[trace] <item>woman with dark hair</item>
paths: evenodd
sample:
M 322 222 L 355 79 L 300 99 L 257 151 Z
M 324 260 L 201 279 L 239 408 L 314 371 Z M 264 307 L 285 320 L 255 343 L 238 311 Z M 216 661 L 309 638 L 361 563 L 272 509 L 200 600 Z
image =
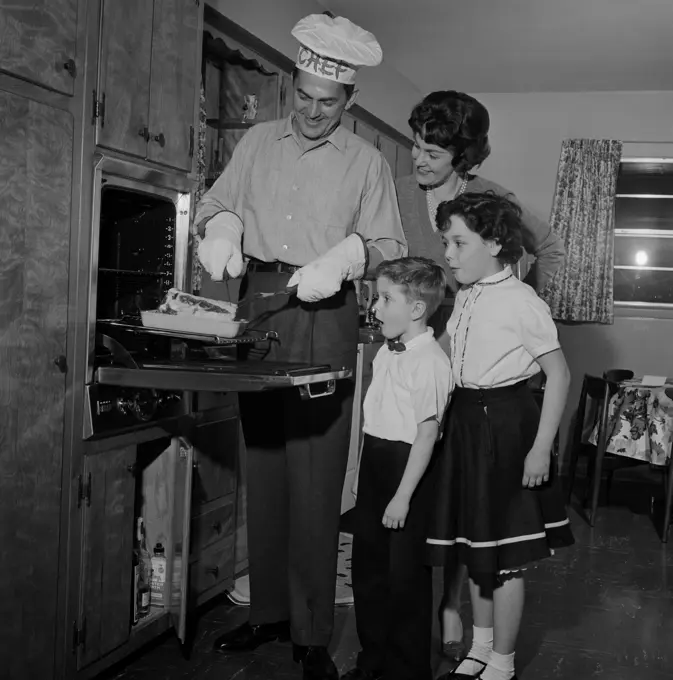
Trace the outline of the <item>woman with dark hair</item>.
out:
M 437 206 L 465 192 L 478 193 L 490 191 L 519 203 L 510 191 L 491 181 L 472 174 L 472 170 L 482 164 L 490 154 L 488 135 L 490 124 L 489 112 L 479 101 L 464 93 L 453 91 L 437 91 L 428 95 L 413 109 L 409 121 L 414 137 L 413 155 L 415 174 L 397 180 L 396 184 L 403 226 L 408 242 L 410 255 L 429 257 L 446 268 L 442 243 L 435 223 Z M 564 248 L 559 238 L 551 230 L 549 224 L 538 218 L 521 205 L 524 227 L 523 248 L 537 259 L 524 281 L 539 291 L 547 284 L 563 262 Z M 454 278 L 450 275 L 451 287 L 456 288 Z
M 489 191 L 518 203 L 516 197 L 504 187 L 471 173 L 491 154 L 488 136 L 490 122 L 488 111 L 479 101 L 464 93 L 453 91 L 437 91 L 428 95 L 413 109 L 409 121 L 414 137 L 413 155 L 415 174 L 397 180 L 396 185 L 401 216 L 410 256 L 424 256 L 433 260 L 447 271 L 450 287 L 455 291 L 458 287 L 444 257 L 445 247 L 436 226 L 437 209 L 440 203 L 451 200 L 464 193 L 484 193 Z M 560 240 L 547 223 L 535 216 L 522 205 L 521 212 L 523 249 L 537 259 L 524 280 L 539 292 L 549 282 L 564 260 L 564 249 Z M 459 613 L 461 592 L 465 573 L 461 564 L 447 564 L 445 568 L 443 604 L 440 613 L 443 653 L 450 658 L 460 659 L 464 653 L 462 624 Z M 430 323 L 438 336 L 444 331 L 452 307 L 450 303 L 441 307 Z

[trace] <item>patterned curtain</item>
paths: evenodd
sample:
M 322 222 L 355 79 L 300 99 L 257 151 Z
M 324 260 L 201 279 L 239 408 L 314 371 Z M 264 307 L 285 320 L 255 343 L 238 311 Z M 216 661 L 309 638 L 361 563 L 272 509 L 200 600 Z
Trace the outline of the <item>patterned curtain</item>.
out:
M 193 199 L 192 205 L 191 236 L 191 251 L 192 255 L 191 270 L 191 292 L 196 292 L 200 291 L 201 285 L 202 269 L 201 264 L 196 254 L 197 249 L 200 238 L 193 219 L 196 213 L 196 206 L 206 190 L 205 182 L 206 176 L 206 125 L 205 90 L 202 82 L 200 90 L 200 111 L 197 150 L 197 185 Z
M 549 305 L 554 318 L 559 321 L 613 323 L 613 260 L 614 238 L 614 203 L 617 179 L 622 153 L 622 142 L 614 140 L 572 139 L 563 141 L 558 170 L 556 190 L 550 219 L 552 228 L 560 237 L 566 249 L 566 262 L 541 295 Z

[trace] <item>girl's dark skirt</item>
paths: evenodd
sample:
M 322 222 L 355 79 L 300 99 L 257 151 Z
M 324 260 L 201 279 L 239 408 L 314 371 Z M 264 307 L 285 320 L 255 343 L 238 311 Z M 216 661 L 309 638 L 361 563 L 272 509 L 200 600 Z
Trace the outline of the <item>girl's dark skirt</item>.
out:
M 466 564 L 471 577 L 517 570 L 552 554 L 553 549 L 572 545 L 574 541 L 565 509 L 554 455 L 551 461 L 549 482 L 533 490 L 522 486 L 525 459 L 536 437 L 540 414 L 539 409 L 525 381 L 510 386 L 483 390 L 455 388 L 450 406 L 443 453 L 438 463 L 437 496 L 427 543 L 429 564 L 440 565 L 455 560 Z

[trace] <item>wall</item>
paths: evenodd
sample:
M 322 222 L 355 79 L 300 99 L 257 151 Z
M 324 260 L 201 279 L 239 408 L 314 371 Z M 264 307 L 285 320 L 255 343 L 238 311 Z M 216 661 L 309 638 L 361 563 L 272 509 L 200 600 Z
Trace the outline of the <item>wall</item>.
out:
M 474 94 L 489 110 L 492 123 L 492 156 L 484 164 L 481 174 L 511 189 L 539 215 L 548 218 L 551 207 L 562 140 L 566 138 L 614 138 L 629 142 L 624 148 L 624 156 L 673 156 L 673 92 L 590 92 L 577 93 Z M 629 368 L 638 374 L 673 375 L 673 354 L 670 349 L 673 336 L 673 315 L 659 314 L 665 318 L 649 318 L 618 310 L 620 314 L 611 327 L 596 324 L 560 325 L 560 337 L 573 377 L 568 407 L 561 426 L 561 451 L 565 452 L 572 415 L 578 400 L 582 377 L 585 372 L 600 374 L 607 368 Z
M 225 16 L 294 61 L 299 45 L 290 33 L 296 21 L 309 14 L 322 12 L 326 9 L 314 0 L 207 0 L 209 4 Z M 357 103 L 365 109 L 407 136 L 409 135 L 407 120 L 412 107 L 422 98 L 422 93 L 411 82 L 396 71 L 385 59 L 386 45 L 383 43 L 384 61 L 379 67 L 362 69 L 358 75 L 358 88 L 360 92 Z

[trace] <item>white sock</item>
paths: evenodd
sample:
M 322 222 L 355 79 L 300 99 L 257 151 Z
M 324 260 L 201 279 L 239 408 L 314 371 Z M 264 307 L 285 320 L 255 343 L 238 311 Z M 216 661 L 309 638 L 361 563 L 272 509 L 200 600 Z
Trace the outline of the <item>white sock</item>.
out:
M 492 651 L 488 665 L 481 676 L 480 680 L 510 680 L 515 676 L 514 663 L 515 653 L 504 655 Z
M 493 628 L 481 628 L 473 626 L 473 640 L 471 648 L 466 656 L 471 658 L 463 660 L 456 669 L 455 673 L 462 673 L 468 675 L 476 675 L 484 669 L 484 665 L 488 663 L 492 653 L 493 641 Z M 477 663 L 480 661 L 484 663 Z

